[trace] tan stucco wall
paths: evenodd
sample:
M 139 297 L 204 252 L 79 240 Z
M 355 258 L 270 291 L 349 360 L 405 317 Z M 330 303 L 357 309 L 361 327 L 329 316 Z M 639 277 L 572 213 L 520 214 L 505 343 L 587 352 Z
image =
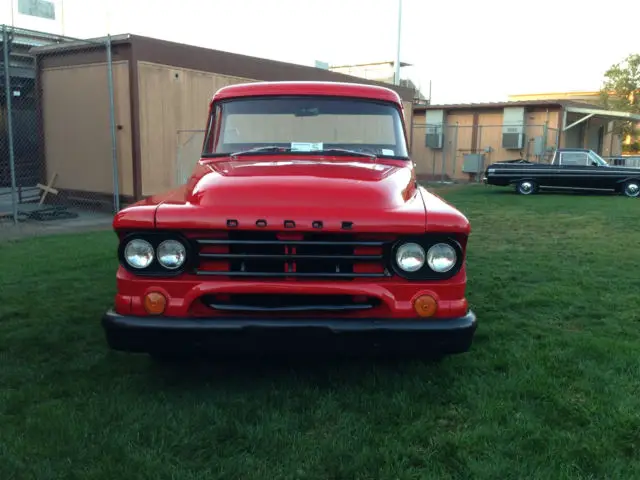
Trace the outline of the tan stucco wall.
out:
M 426 120 L 425 112 L 414 112 L 413 142 L 412 155 L 417 165 L 417 174 L 423 177 L 435 176 L 436 180 L 442 178 L 443 172 L 446 177 L 457 179 L 467 179 L 469 175 L 462 172 L 464 155 L 470 153 L 479 153 L 487 147 L 492 151 L 485 154 L 485 164 L 502 160 L 519 158 L 527 155 L 527 141 L 522 151 L 502 149 L 503 109 L 464 110 L 450 110 L 446 112 L 444 133 L 445 137 L 444 149 L 432 149 L 425 146 Z M 544 135 L 546 123 L 547 133 L 546 145 L 550 147 L 556 144 L 560 108 L 531 108 L 525 114 L 525 137 L 530 140 L 535 137 Z M 533 157 L 533 142 L 529 146 L 529 156 Z

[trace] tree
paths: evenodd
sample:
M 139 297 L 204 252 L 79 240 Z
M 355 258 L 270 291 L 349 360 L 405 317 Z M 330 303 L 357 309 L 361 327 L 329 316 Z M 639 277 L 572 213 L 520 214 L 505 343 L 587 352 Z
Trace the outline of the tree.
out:
M 601 103 L 608 109 L 640 114 L 640 54 L 631 54 L 622 61 L 613 65 L 605 72 L 603 84 L 600 93 Z M 616 131 L 624 136 L 633 135 L 636 130 L 637 122 L 624 122 L 617 126 Z

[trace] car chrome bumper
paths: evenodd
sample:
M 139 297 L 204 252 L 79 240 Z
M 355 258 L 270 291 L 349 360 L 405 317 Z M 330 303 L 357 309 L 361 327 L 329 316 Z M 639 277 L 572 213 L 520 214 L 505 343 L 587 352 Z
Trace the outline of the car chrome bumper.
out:
M 110 309 L 103 317 L 102 322 L 109 347 L 113 350 L 142 353 L 166 352 L 173 353 L 254 353 L 258 351 L 275 352 L 328 352 L 345 349 L 350 352 L 358 349 L 390 350 L 405 353 L 413 352 L 418 353 L 451 354 L 467 352 L 470 348 L 477 325 L 475 313 L 470 311 L 463 317 L 440 319 L 395 320 L 391 319 L 328 319 L 238 318 L 202 318 L 142 317 L 120 315 Z

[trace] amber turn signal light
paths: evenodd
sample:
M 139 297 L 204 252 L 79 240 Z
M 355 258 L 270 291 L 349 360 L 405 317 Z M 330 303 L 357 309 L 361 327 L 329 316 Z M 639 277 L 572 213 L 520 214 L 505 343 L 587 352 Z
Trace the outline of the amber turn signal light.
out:
M 432 296 L 428 295 L 421 295 L 415 299 L 414 304 L 414 308 L 419 317 L 429 317 L 433 316 L 436 312 L 438 307 L 437 302 Z
M 150 292 L 145 295 L 144 300 L 144 307 L 148 314 L 153 315 L 158 315 L 162 314 L 165 310 L 166 306 L 166 297 L 162 294 L 158 292 Z

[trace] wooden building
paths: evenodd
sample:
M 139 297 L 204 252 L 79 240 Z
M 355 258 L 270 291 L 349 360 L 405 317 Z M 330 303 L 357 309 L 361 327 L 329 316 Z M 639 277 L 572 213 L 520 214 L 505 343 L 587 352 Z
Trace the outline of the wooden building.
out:
M 216 90 L 227 85 L 254 81 L 311 80 L 373 84 L 395 89 L 404 100 L 408 132 L 411 124 L 413 90 L 316 68 L 264 59 L 127 34 L 112 37 L 112 57 L 119 179 L 119 190 L 124 202 L 136 200 L 167 190 L 175 185 L 177 140 L 180 132 L 204 129 L 209 101 Z M 86 193 L 113 196 L 112 153 L 106 49 L 97 47 L 97 43 L 77 42 L 34 49 L 37 60 L 41 106 L 43 153 L 47 171 L 58 173 L 56 187 L 79 197 Z
M 614 121 L 640 121 L 640 115 L 606 110 L 599 106 L 581 102 L 560 99 L 556 100 L 537 100 L 494 103 L 437 105 L 414 105 L 412 154 L 417 166 L 419 178 L 439 180 L 478 180 L 487 165 L 493 162 L 510 159 L 525 158 L 531 161 L 543 161 L 554 148 L 589 148 L 603 156 L 615 156 L 621 153 L 621 137 L 613 131 Z

